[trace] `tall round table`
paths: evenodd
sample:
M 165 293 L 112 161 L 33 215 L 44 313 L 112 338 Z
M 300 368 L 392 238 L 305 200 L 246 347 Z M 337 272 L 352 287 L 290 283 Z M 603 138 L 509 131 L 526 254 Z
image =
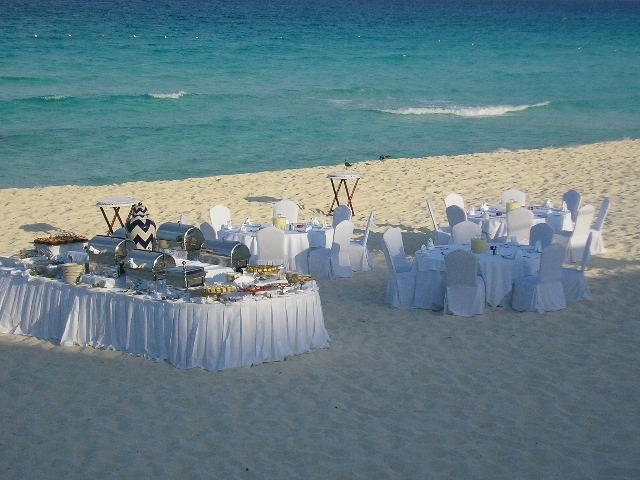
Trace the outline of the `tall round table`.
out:
M 120 227 L 124 227 L 126 221 L 130 216 L 134 206 L 136 205 L 137 201 L 136 199 L 129 197 L 118 197 L 114 198 L 111 198 L 100 200 L 95 204 L 100 210 L 107 225 L 109 235 L 113 235 L 116 221 L 119 223 Z M 120 214 L 120 209 L 124 207 L 127 213 L 125 218 L 123 220 Z
M 344 190 L 347 200 L 347 205 L 351 208 L 352 214 L 356 214 L 353 207 L 353 199 L 359 180 L 361 176 L 357 174 L 344 172 L 334 173 L 326 175 L 330 180 L 333 193 L 333 199 L 328 213 L 332 214 L 335 208 L 340 205 L 339 194 L 341 190 Z M 355 180 L 350 190 L 347 181 L 350 180 Z

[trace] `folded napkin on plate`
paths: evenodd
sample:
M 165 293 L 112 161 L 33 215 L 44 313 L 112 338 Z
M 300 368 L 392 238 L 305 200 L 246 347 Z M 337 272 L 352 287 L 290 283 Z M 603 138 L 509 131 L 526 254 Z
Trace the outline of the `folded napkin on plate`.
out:
M 255 283 L 256 280 L 254 276 L 245 274 L 244 274 L 234 280 L 234 282 L 238 287 L 243 288 L 244 288 Z

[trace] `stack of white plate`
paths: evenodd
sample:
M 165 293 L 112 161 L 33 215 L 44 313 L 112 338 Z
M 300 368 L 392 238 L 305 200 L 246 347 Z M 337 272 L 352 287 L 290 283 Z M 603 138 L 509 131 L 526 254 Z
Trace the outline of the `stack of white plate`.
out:
M 76 284 L 84 273 L 84 265 L 80 264 L 72 263 L 69 263 L 62 265 L 62 277 L 64 282 L 71 284 Z

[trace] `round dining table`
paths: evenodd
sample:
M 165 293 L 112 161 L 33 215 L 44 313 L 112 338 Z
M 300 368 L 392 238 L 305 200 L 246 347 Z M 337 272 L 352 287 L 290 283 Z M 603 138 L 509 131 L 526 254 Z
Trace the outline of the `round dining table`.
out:
M 506 210 L 502 207 L 493 207 L 485 212 L 479 210 L 467 212 L 467 219 L 473 222 L 481 224 L 483 235 L 490 241 L 504 241 L 508 239 L 507 217 Z M 559 209 L 550 209 L 539 207 L 534 207 L 532 211 L 534 215 L 533 220 L 533 224 L 542 223 L 547 223 L 552 227 L 555 233 L 572 230 L 573 226 L 570 212 Z
M 301 229 L 286 229 L 284 237 L 285 265 L 286 269 L 300 272 L 305 274 L 309 274 L 308 254 L 309 248 L 316 247 L 331 248 L 333 241 L 333 235 L 334 231 L 333 227 L 305 227 Z M 254 263 L 258 253 L 256 234 L 260 229 L 272 225 L 270 224 L 259 225 L 223 227 L 219 233 L 220 237 L 226 241 L 234 241 L 243 243 L 249 248 L 251 255 L 250 263 Z
M 501 306 L 509 306 L 513 283 L 524 276 L 535 275 L 539 269 L 540 255 L 533 247 L 525 246 L 519 246 L 508 243 L 494 244 L 497 249 L 494 255 L 491 250 L 486 253 L 477 254 L 479 273 L 485 282 L 487 304 L 494 307 Z M 416 273 L 416 284 L 414 296 L 414 307 L 438 310 L 443 309 L 446 281 L 446 268 L 444 258 L 447 253 L 457 249 L 471 250 L 470 245 L 437 246 L 432 249 L 422 249 L 415 252 L 413 267 Z

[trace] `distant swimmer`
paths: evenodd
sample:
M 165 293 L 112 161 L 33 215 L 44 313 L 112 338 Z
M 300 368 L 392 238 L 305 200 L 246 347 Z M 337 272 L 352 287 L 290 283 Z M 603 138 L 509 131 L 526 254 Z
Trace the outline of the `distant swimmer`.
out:
M 349 167 L 354 166 L 346 160 L 345 161 L 344 163 L 345 167 Z
M 391 157 L 388 155 L 380 155 L 379 158 L 380 161 L 383 161 Z

